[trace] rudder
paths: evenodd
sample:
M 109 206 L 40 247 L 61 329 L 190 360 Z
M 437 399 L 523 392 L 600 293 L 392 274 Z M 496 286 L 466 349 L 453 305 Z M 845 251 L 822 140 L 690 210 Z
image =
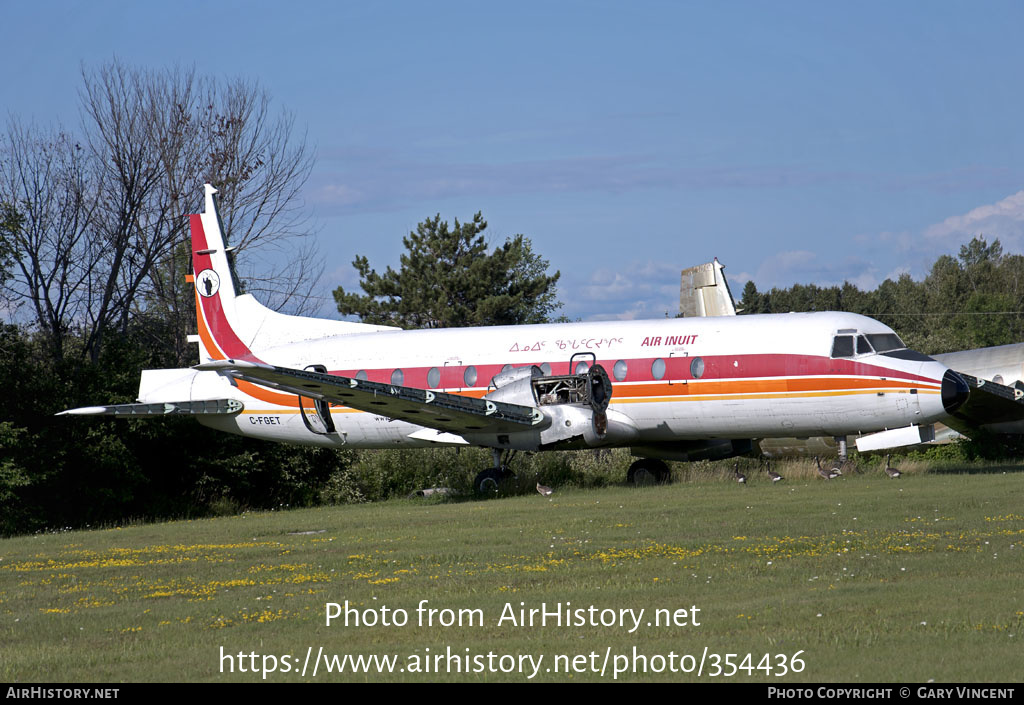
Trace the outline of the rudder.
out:
M 237 359 L 250 359 L 252 354 L 247 345 L 240 340 L 232 323 L 237 317 L 235 304 L 239 287 L 224 236 L 216 195 L 217 191 L 213 186 L 205 184 L 205 207 L 203 213 L 190 215 L 193 273 L 201 362 L 228 358 Z

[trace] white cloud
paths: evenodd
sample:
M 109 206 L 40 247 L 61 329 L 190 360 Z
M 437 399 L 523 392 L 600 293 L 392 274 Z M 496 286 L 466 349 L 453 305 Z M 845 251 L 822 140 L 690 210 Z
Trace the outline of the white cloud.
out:
M 907 266 L 893 263 L 889 257 L 871 257 L 864 249 L 866 243 L 859 243 L 854 254 L 830 254 L 801 250 L 779 252 L 764 259 L 755 272 L 743 271 L 728 276 L 734 297 L 739 298 L 747 281 L 753 280 L 759 291 L 764 292 L 774 287 L 787 288 L 795 284 L 815 285 L 821 287 L 842 286 L 847 281 L 862 290 L 872 290 L 887 278 L 895 279 L 908 270 Z
M 626 320 L 664 317 L 666 313 L 673 317 L 678 311 L 680 276 L 681 269 L 693 263 L 680 264 L 649 261 L 633 261 L 616 270 L 602 269 L 591 272 L 583 281 L 571 282 L 560 282 L 560 298 L 563 302 L 566 315 L 572 318 L 579 317 L 589 320 Z
M 791 278 L 801 276 L 804 272 L 821 269 L 821 265 L 817 254 L 807 250 L 783 251 L 770 256 L 762 261 L 758 269 L 757 281 L 769 278 L 780 280 L 787 280 Z
M 343 286 L 349 291 L 359 291 L 360 278 L 357 270 L 350 264 L 341 265 L 336 267 L 330 271 L 325 272 L 321 279 L 329 285 L 332 291 L 339 285 Z
M 788 287 L 796 283 L 832 286 L 848 281 L 862 290 L 872 290 L 887 279 L 895 280 L 905 273 L 920 279 L 940 254 L 957 254 L 959 247 L 981 234 L 990 242 L 998 238 L 1007 252 L 1024 252 L 1024 189 L 992 204 L 981 205 L 964 214 L 951 216 L 918 232 L 904 231 L 884 231 L 856 235 L 850 238 L 849 246 L 840 253 L 829 254 L 823 246 L 821 251 L 795 250 L 780 252 L 763 259 L 754 272 L 744 271 L 728 277 L 737 284 L 733 292 L 739 296 L 746 281 L 752 279 L 761 291 L 776 287 Z
M 1019 251 L 1024 243 L 1024 189 L 995 203 L 977 207 L 965 214 L 948 217 L 940 223 L 928 227 L 924 232 L 925 237 L 932 246 L 951 248 L 965 243 L 974 237 L 983 234 L 989 242 L 999 238 L 1004 246 Z
M 313 196 L 314 200 L 320 202 L 327 204 L 341 206 L 349 206 L 361 203 L 367 198 L 364 192 L 358 189 L 342 184 L 327 184 L 315 190 Z

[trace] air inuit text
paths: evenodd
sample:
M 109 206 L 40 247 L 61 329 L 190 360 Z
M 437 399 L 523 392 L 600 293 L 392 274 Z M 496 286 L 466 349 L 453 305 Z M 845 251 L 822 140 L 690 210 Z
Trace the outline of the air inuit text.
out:
M 700 627 L 700 609 L 695 604 L 688 608 L 667 609 L 663 608 L 651 609 L 649 615 L 645 608 L 603 608 L 592 605 L 584 607 L 574 606 L 570 602 L 542 603 L 536 606 L 528 606 L 525 602 L 514 603 L 508 602 L 496 616 L 492 615 L 492 625 L 516 627 L 580 627 L 584 626 L 625 628 L 631 634 L 644 625 L 651 627 Z M 386 606 L 362 608 L 351 606 L 347 600 L 343 603 L 326 603 L 326 626 L 339 625 L 349 627 L 370 626 L 473 627 L 486 625 L 483 609 L 457 609 L 432 607 L 428 600 L 421 600 L 416 609 L 390 608 Z

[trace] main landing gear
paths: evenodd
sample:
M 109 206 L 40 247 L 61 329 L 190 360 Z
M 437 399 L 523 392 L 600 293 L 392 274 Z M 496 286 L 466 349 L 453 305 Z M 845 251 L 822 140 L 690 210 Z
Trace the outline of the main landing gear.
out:
M 499 449 L 492 449 L 495 466 L 484 470 L 477 474 L 474 480 L 474 488 L 477 494 L 486 495 L 498 494 L 503 484 L 515 477 L 515 473 L 511 469 L 509 465 L 516 451 L 511 449 L 503 451 Z
M 671 480 L 671 474 L 666 463 L 660 460 L 651 458 L 642 458 L 632 463 L 627 472 L 627 483 L 639 486 L 644 486 L 656 484 L 668 484 Z
M 509 464 L 517 451 L 507 450 L 492 449 L 494 457 L 494 467 L 488 468 L 478 473 L 473 482 L 474 489 L 478 495 L 494 495 L 499 493 L 504 485 L 516 477 Z M 640 458 L 629 467 L 627 474 L 627 482 L 632 485 L 641 486 L 660 484 L 668 484 L 671 480 L 671 473 L 666 463 L 660 460 L 651 458 Z
M 847 448 L 847 438 L 843 435 L 834 437 L 838 447 L 838 457 L 833 466 L 833 470 L 841 475 L 845 472 L 853 471 L 859 473 L 863 471 L 848 457 Z

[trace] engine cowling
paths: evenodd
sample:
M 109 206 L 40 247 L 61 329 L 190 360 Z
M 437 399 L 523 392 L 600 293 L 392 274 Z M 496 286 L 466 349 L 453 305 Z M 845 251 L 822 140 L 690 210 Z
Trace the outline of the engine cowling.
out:
M 585 372 L 567 375 L 545 375 L 535 366 L 514 369 L 496 376 L 493 381 L 496 388 L 486 395 L 487 399 L 537 407 L 551 421 L 538 433 L 532 432 L 533 441 L 527 444 L 534 449 L 556 447 L 594 447 L 627 442 L 636 438 L 639 433 L 629 417 L 608 409 L 612 394 L 612 384 L 602 365 L 594 364 Z M 525 438 L 510 439 L 510 445 L 520 445 Z

